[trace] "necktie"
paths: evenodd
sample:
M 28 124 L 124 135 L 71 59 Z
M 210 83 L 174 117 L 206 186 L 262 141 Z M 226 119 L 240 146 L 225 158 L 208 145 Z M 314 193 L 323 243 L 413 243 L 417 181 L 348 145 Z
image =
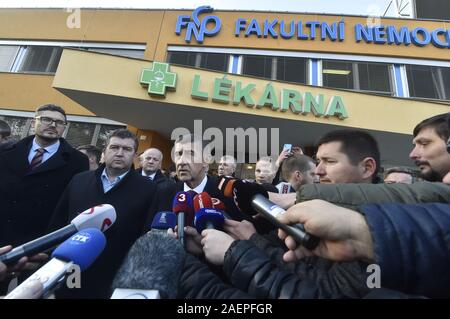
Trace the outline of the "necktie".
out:
M 40 148 L 38 149 L 37 149 L 35 154 L 30 164 L 31 171 L 32 170 L 33 170 L 42 163 L 43 158 L 43 154 L 44 154 L 46 150 L 44 148 Z

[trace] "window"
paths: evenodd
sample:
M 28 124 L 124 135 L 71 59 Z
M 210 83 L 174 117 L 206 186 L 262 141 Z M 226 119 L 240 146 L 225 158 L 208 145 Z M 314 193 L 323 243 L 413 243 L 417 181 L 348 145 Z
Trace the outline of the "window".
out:
M 415 65 L 406 65 L 406 71 L 408 80 L 409 92 L 411 97 L 417 97 L 450 100 L 450 68 Z
M 0 72 L 7 72 L 11 71 L 12 66 L 14 62 L 18 52 L 20 48 L 20 46 L 16 46 L 0 45 Z
M 17 141 L 27 136 L 27 133 L 30 125 L 31 119 L 27 118 L 28 117 L 7 116 L 3 116 L 3 120 L 10 126 L 11 130 L 11 134 L 10 139 Z
M 242 74 L 246 75 L 250 75 L 263 78 L 272 79 L 272 57 L 258 56 L 244 56 L 242 64 Z
M 391 82 L 390 69 L 390 65 L 381 63 L 352 62 L 348 61 L 323 60 L 322 65 L 323 85 L 329 87 L 366 91 L 380 93 L 389 95 L 393 95 L 393 86 Z
M 26 46 L 24 57 L 20 66 L 18 70 L 20 72 L 35 72 L 52 73 L 56 72 L 57 67 L 62 53 L 62 47 L 38 46 Z
M 256 56 L 248 55 L 250 56 L 243 56 L 243 61 L 242 74 L 255 76 L 269 79 L 287 81 L 299 83 L 307 83 L 307 59 L 305 58 L 280 57 Z
M 307 59 L 303 58 L 278 57 L 276 59 L 277 74 L 276 79 L 286 81 L 292 82 L 303 83 L 303 84 L 307 83 Z
M 108 134 L 115 130 L 120 128 L 124 128 L 123 126 L 111 125 L 101 125 L 98 136 L 96 144 L 96 146 L 100 148 L 100 149 L 104 149 L 105 145 L 106 145 L 106 141 Z
M 144 57 L 144 50 L 126 49 L 113 49 L 107 48 L 109 49 L 97 48 L 89 48 L 86 50 L 90 51 L 110 54 L 120 56 L 143 59 Z
M 228 70 L 229 59 L 229 55 L 220 53 L 205 53 L 189 52 L 169 51 L 167 57 L 167 62 L 176 64 L 189 66 L 201 68 L 218 71 L 225 72 Z
M 94 134 L 96 124 L 94 123 L 70 122 L 68 125 L 67 133 L 65 137 L 68 143 L 72 145 L 73 147 L 77 147 L 81 145 L 91 144 Z

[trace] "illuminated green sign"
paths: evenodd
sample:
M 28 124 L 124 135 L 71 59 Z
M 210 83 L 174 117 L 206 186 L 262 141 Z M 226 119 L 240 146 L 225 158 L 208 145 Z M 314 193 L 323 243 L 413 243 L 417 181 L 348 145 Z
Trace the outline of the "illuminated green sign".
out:
M 274 111 L 287 112 L 289 109 L 292 113 L 305 115 L 311 113 L 317 117 L 336 117 L 340 119 L 345 119 L 349 117 L 344 102 L 340 96 L 331 96 L 326 103 L 324 94 L 320 94 L 314 95 L 310 92 L 301 92 L 297 90 L 283 88 L 279 91 L 273 86 L 271 82 L 267 83 L 260 94 L 255 94 L 256 84 L 252 83 L 245 84 L 241 81 L 233 81 L 226 78 L 226 76 L 215 78 L 209 90 L 205 90 L 205 84 L 201 82 L 201 75 L 195 74 L 192 82 L 191 93 L 191 98 L 205 101 L 210 100 L 215 103 L 239 105 L 243 102 L 247 107 L 257 109 L 268 107 Z M 169 71 L 169 64 L 166 63 L 154 62 L 151 69 L 146 68 L 142 70 L 140 81 L 141 85 L 148 86 L 148 93 L 155 96 L 165 97 L 166 89 L 176 90 L 176 86 L 177 74 Z
M 239 105 L 242 101 L 247 107 L 252 108 L 260 109 L 264 107 L 269 107 L 274 111 L 278 111 L 285 112 L 289 110 L 295 114 L 304 114 L 312 113 L 317 117 L 323 116 L 326 117 L 337 117 L 342 120 L 349 117 L 344 102 L 340 96 L 331 96 L 326 105 L 325 98 L 323 94 L 314 95 L 310 92 L 301 92 L 297 90 L 289 89 L 282 89 L 277 91 L 270 82 L 265 85 L 263 93 L 256 96 L 253 92 L 257 85 L 253 83 L 244 84 L 240 81 L 234 81 L 224 78 L 216 78 L 212 86 L 212 93 L 211 95 L 201 87 L 201 78 L 198 73 L 194 77 L 191 92 L 191 97 L 195 99 L 206 100 L 211 99 L 213 102 L 227 104 Z
M 158 62 L 154 62 L 151 69 L 146 68 L 142 70 L 140 81 L 142 86 L 148 86 L 148 93 L 154 95 L 165 96 L 166 88 L 175 90 L 177 76 L 174 72 L 169 72 L 169 64 L 165 63 Z

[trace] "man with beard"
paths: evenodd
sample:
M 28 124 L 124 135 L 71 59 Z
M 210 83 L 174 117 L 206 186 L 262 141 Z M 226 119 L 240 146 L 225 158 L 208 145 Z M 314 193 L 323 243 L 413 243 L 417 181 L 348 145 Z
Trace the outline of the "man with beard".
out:
M 424 120 L 415 127 L 413 133 L 414 137 L 413 142 L 414 147 L 409 156 L 413 159 L 420 170 L 421 177 L 426 180 L 431 182 L 442 181 L 444 177 L 450 170 L 450 155 L 447 151 L 446 147 L 446 143 L 449 138 L 449 128 L 447 122 L 450 113 L 445 113 Z
M 32 123 L 35 129 L 35 135 L 27 137 L 12 145 L 0 154 L 0 246 L 22 244 L 45 234 L 52 213 L 64 189 L 75 174 L 89 169 L 88 157 L 76 150 L 61 137 L 66 127 L 66 115 L 64 110 L 60 107 L 49 103 L 38 108 Z

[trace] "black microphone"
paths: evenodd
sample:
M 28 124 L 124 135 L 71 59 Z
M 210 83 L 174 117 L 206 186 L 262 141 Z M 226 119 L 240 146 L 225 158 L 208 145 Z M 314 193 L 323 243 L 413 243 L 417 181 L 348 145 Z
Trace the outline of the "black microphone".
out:
M 186 254 L 184 249 L 180 242 L 167 234 L 159 232 L 148 232 L 135 241 L 114 279 L 112 286 L 114 292 L 111 299 L 153 299 L 156 297 L 173 299 L 177 297 L 179 281 L 184 266 L 184 262 Z
M 293 237 L 296 242 L 302 245 L 307 249 L 312 250 L 318 246 L 320 239 L 306 232 L 302 224 L 291 225 L 287 225 L 280 222 L 277 218 L 278 215 L 285 213 L 285 210 L 279 206 L 275 204 L 261 194 L 256 194 L 252 199 L 251 204 L 254 209 L 277 227 L 281 229 Z

